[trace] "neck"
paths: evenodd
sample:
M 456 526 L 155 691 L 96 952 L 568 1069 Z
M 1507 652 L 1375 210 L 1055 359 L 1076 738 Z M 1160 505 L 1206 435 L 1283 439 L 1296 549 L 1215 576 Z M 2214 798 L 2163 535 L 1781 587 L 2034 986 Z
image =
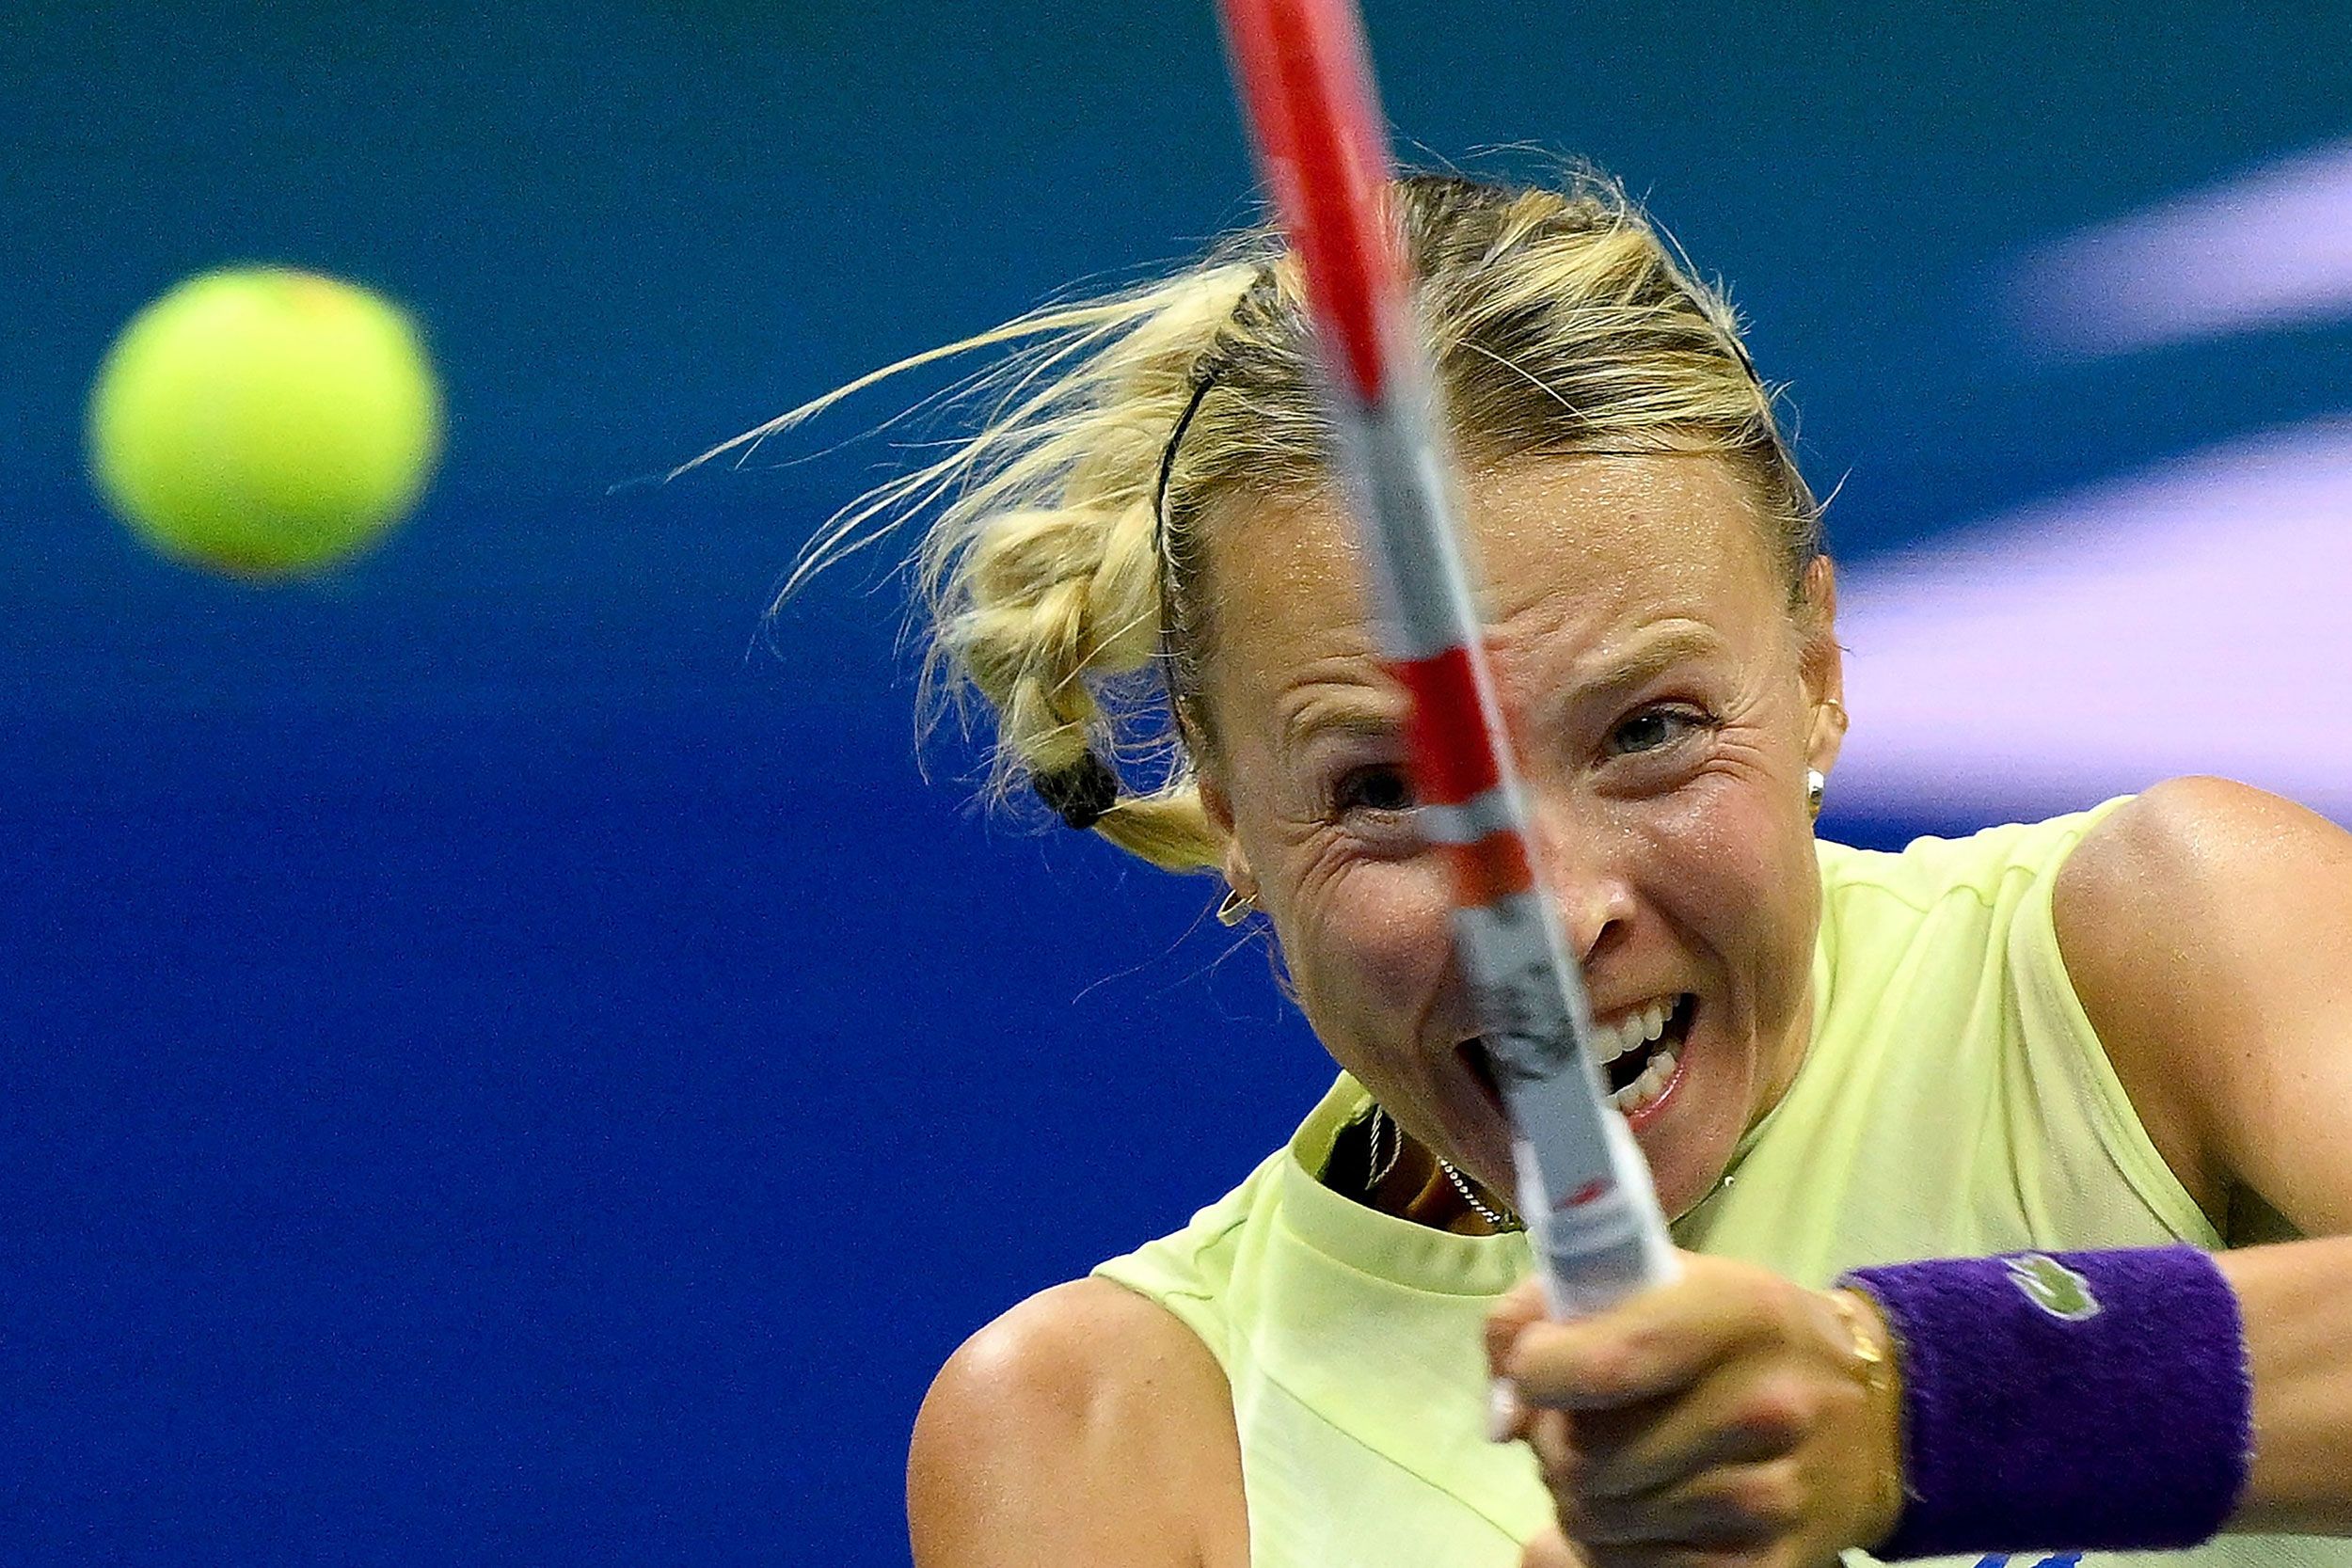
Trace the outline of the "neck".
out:
M 1369 1192 L 1348 1195 L 1378 1211 L 1433 1229 L 1466 1235 L 1498 1234 L 1496 1227 L 1469 1205 L 1431 1152 L 1397 1129 L 1391 1133 L 1401 1141 L 1398 1156 L 1388 1173 Z M 1480 1186 L 1474 1188 L 1490 1206 L 1499 1210 L 1505 1206 L 1491 1197 Z

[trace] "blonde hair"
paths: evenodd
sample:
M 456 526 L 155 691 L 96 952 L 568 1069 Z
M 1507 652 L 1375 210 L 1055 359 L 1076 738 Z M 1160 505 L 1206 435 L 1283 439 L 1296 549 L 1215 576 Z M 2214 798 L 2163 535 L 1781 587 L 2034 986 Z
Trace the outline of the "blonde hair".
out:
M 739 439 L 751 442 L 788 427 L 882 377 L 971 350 L 1019 341 L 1025 346 L 952 394 L 982 404 L 981 427 L 938 460 L 866 494 L 812 541 L 778 596 L 779 605 L 821 567 L 920 516 L 931 519 L 916 554 L 933 694 L 977 693 L 994 713 L 992 791 L 1000 800 L 1026 779 L 1069 816 L 1156 865 L 1181 870 L 1214 864 L 1220 845 L 1201 808 L 1192 752 L 1215 742 L 1195 696 L 1214 629 L 1197 542 L 1201 518 L 1222 499 L 1294 491 L 1324 483 L 1330 454 L 1296 269 L 1273 229 L 1232 234 L 1191 271 L 1104 299 L 1045 308 L 983 335 L 887 367 Z M 1820 507 L 1796 468 L 1724 298 L 1691 277 L 1643 214 L 1605 179 L 1578 172 L 1560 189 L 1495 186 L 1450 175 L 1411 175 L 1391 188 L 1440 397 L 1457 452 L 1468 463 L 1599 453 L 1704 452 L 1727 457 L 1752 485 L 1793 607 L 1820 541 Z

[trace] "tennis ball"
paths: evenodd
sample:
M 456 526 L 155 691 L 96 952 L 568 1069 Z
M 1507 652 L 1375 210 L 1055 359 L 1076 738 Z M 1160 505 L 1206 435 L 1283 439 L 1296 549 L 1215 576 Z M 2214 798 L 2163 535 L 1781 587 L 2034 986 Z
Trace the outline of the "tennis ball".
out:
M 135 315 L 112 346 L 92 387 L 87 430 L 90 468 L 101 493 L 137 534 L 172 557 L 249 578 L 283 578 L 344 559 L 372 542 L 408 512 L 421 494 L 438 454 L 442 421 L 440 395 L 416 328 L 400 309 L 362 287 L 281 267 L 211 272 L 182 283 Z

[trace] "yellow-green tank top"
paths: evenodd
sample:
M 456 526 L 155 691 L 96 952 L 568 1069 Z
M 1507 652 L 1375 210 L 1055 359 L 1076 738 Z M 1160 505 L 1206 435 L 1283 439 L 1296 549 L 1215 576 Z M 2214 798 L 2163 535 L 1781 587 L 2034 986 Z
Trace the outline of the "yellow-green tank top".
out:
M 1857 1264 L 2035 1248 L 2223 1243 L 2142 1130 L 2064 974 L 2052 922 L 2051 885 L 2058 863 L 2111 802 L 2096 811 L 1882 853 L 1820 845 L 1823 914 L 1814 962 L 1814 1032 L 1804 1064 L 1781 1101 L 1740 1144 L 1725 1181 L 1674 1227 L 1684 1248 L 1749 1259 L 1817 1288 Z M 1096 1272 L 1156 1300 L 1198 1332 L 1228 1374 L 1240 1438 L 1253 1568 L 1516 1568 L 1520 1544 L 1549 1520 L 1549 1504 L 1523 1447 L 1495 1447 L 1483 1436 L 1484 1314 L 1530 1264 L 1523 1237 L 1442 1234 L 1364 1208 L 1317 1180 L 1340 1129 L 1367 1103 L 1362 1089 L 1343 1076 L 1284 1148 L 1179 1232 L 1101 1265 Z M 2231 1536 L 2186 1554 L 2086 1554 L 2080 1568 L 2165 1563 L 2182 1568 L 2352 1568 L 2352 1542 Z M 2009 1568 L 2076 1568 L 2074 1555 L 2018 1554 Z

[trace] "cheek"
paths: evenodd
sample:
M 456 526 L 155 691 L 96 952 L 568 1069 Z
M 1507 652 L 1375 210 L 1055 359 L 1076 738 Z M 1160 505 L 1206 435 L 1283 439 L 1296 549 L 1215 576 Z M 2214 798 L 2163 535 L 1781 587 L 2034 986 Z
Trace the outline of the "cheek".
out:
M 1783 1021 L 1809 984 L 1811 949 L 1819 897 L 1817 866 L 1809 823 L 1753 787 L 1730 787 L 1695 793 L 1666 825 L 1661 860 L 1672 869 L 1664 879 L 1671 918 L 1713 951 L 1765 1023 Z
M 1371 1022 L 1423 1008 L 1440 978 L 1449 955 L 1448 906 L 1441 866 L 1429 855 L 1405 861 L 1351 863 L 1328 876 L 1302 881 L 1281 934 L 1285 958 L 1307 1017 L 1335 1048 Z

